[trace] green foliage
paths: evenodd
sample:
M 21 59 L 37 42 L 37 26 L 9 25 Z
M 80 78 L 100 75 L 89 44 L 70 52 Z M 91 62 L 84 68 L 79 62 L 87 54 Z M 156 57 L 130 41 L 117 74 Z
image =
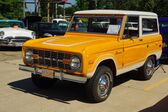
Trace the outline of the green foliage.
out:
M 71 16 L 72 16 L 75 11 L 76 11 L 75 6 L 71 6 L 73 7 L 67 7 L 66 10 L 66 15 Z
M 42 11 L 41 16 L 44 17 L 42 16 L 47 16 L 47 3 L 44 3 L 48 1 L 49 0 L 41 0 L 44 2 L 40 4 L 41 6 L 41 13 Z
M 156 13 L 160 16 L 168 16 L 168 10 L 167 12 L 168 5 L 168 1 L 166 0 L 97 0 L 97 7 L 95 6 L 95 2 L 96 0 L 76 0 L 77 4 L 76 5 L 76 10 L 80 10 L 95 9 L 95 8 L 100 9 L 112 9 L 127 10 L 131 10 L 148 11 L 154 12 Z
M 23 9 L 22 4 L 22 0 L 0 0 L 0 18 L 1 18 L 16 19 L 22 16 L 23 15 L 22 12 L 22 7 Z
M 89 8 L 89 0 L 76 0 L 76 10 L 85 10 Z
M 66 15 L 70 16 L 76 11 L 80 10 L 97 9 L 109 9 L 128 10 L 132 10 L 149 11 L 154 12 L 158 14 L 160 16 L 168 16 L 168 10 L 167 12 L 168 5 L 168 1 L 166 0 L 76 0 L 76 4 L 69 7 L 66 7 Z M 23 16 L 23 0 L 0 0 L 0 19 L 5 18 L 12 19 L 16 19 Z M 41 0 L 44 2 L 42 3 L 41 4 L 41 13 L 42 17 L 46 17 L 47 15 L 47 4 L 48 0 Z M 55 7 L 51 2 L 50 7 L 50 17 L 52 14 L 56 15 L 52 12 L 55 12 Z M 58 7 L 58 15 L 63 15 L 63 8 L 60 4 Z M 30 15 L 30 13 L 25 13 L 28 15 Z M 96 4 L 95 1 L 97 1 L 97 5 L 94 4 Z

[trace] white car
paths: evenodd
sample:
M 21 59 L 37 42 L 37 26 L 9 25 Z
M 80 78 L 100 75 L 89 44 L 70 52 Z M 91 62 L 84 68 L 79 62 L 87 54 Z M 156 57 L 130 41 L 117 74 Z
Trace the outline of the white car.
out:
M 23 22 L 16 20 L 17 21 L 11 20 L 4 20 L 2 21 L 1 19 L 0 24 L 0 46 L 8 46 L 17 47 L 21 47 L 25 41 L 32 39 L 35 39 L 35 33 L 33 31 L 29 30 L 23 28 L 24 26 Z
M 66 19 L 62 19 L 56 18 L 57 19 L 53 19 L 52 22 L 53 23 L 66 22 L 68 21 Z

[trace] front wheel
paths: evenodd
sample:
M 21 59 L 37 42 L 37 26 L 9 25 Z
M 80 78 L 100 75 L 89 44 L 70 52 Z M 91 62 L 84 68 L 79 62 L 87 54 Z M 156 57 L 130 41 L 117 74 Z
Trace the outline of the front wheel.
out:
M 98 67 L 94 75 L 91 79 L 89 79 L 86 85 L 87 96 L 91 101 L 92 102 L 99 102 L 103 101 L 107 99 L 111 91 L 113 84 L 113 77 L 112 72 L 110 68 L 106 66 L 102 66 Z
M 154 57 L 151 57 L 147 58 L 147 59 L 144 65 L 140 68 L 139 67 L 139 71 L 140 75 L 139 73 L 141 79 L 145 80 L 149 80 L 153 75 L 155 66 L 155 58 Z
M 39 88 L 42 89 L 47 89 L 54 85 L 54 83 L 57 81 L 54 79 L 43 77 L 39 75 L 33 74 L 32 72 L 32 78 L 31 76 L 32 80 L 32 81 L 34 84 L 35 85 Z

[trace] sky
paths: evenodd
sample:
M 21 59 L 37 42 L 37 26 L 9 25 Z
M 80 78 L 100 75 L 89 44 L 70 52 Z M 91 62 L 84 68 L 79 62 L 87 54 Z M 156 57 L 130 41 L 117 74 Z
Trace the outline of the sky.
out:
M 35 8 L 34 9 L 34 4 L 27 4 L 27 8 L 26 11 L 33 12 Z M 76 0 L 68 0 L 68 3 L 75 4 L 76 2 Z M 33 2 L 35 0 L 25 0 L 28 2 Z

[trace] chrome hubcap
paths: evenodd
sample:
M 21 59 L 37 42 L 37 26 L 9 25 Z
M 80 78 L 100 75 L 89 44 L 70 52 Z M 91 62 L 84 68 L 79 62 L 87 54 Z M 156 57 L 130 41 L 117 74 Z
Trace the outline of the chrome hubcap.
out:
M 101 97 L 106 97 L 107 95 L 107 93 L 110 87 L 110 82 L 109 75 L 111 74 L 107 73 L 103 73 L 105 74 L 101 75 L 100 79 L 99 77 L 98 86 L 98 95 Z
M 154 69 L 154 65 L 152 60 L 150 60 L 147 62 L 146 71 L 147 75 L 151 75 L 152 74 Z

